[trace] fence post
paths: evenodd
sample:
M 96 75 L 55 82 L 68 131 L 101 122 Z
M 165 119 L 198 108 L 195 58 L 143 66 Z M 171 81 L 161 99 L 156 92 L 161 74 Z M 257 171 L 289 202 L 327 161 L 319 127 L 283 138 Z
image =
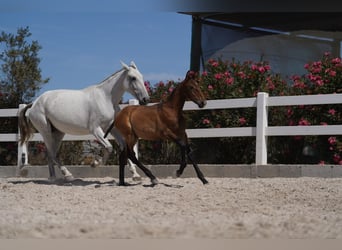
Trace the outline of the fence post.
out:
M 139 101 L 136 99 L 129 99 L 129 105 L 139 105 Z M 137 160 L 138 158 L 138 143 L 140 142 L 136 141 L 138 142 L 134 145 L 133 149 L 135 153 Z
M 267 143 L 266 128 L 268 125 L 268 118 L 267 114 L 268 110 L 267 104 L 268 100 L 268 93 L 263 92 L 259 92 L 257 96 L 257 109 L 256 130 L 256 157 L 255 159 L 256 165 L 266 165 L 267 163 Z
M 19 142 L 20 136 L 20 130 L 18 126 L 18 147 L 17 164 L 18 168 L 22 168 L 23 166 L 28 165 L 28 159 L 27 146 L 27 142 L 26 142 L 21 146 Z M 26 107 L 26 104 L 19 104 L 18 113 L 18 117 L 21 110 Z

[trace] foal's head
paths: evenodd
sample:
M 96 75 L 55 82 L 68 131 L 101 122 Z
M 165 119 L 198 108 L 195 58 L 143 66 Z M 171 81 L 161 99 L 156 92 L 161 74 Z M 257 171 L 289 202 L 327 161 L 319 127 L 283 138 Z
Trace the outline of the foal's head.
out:
M 182 83 L 182 91 L 186 97 L 188 99 L 192 101 L 198 105 L 198 107 L 202 108 L 206 105 L 206 101 L 205 97 L 200 88 L 198 80 L 198 74 L 193 72 L 194 71 L 188 71 L 185 79 Z

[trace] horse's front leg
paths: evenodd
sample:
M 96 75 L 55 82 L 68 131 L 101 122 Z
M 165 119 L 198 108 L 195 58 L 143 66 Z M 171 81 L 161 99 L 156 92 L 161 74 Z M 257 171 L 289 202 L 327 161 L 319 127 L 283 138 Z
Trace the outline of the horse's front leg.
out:
M 113 150 L 113 146 L 112 145 L 107 138 L 104 138 L 104 133 L 101 127 L 98 127 L 94 130 L 93 134 L 98 141 L 105 147 L 105 150 L 102 161 L 102 164 L 105 165 L 108 159 L 110 154 Z M 100 164 L 100 162 L 95 160 L 94 162 L 94 166 L 96 166 Z
M 138 173 L 136 169 L 136 165 L 130 160 L 128 160 L 128 164 L 130 172 L 132 173 L 132 177 L 133 181 L 141 181 L 141 177 Z M 138 142 L 134 145 L 133 150 L 134 152 L 137 158 L 138 158 Z

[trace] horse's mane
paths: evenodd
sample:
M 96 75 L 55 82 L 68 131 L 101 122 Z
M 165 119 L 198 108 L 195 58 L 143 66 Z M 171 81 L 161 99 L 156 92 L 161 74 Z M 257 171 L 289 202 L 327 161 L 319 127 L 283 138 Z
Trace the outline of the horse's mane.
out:
M 97 84 L 100 85 L 105 82 L 109 79 L 111 78 L 120 72 L 124 70 L 124 68 L 120 69 L 106 78 L 99 83 Z

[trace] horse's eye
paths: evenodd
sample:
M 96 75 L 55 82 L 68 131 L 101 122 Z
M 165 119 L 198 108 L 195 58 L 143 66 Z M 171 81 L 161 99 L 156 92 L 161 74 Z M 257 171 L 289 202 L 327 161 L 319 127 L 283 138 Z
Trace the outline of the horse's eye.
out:
M 136 77 L 131 77 L 131 81 L 136 81 Z

